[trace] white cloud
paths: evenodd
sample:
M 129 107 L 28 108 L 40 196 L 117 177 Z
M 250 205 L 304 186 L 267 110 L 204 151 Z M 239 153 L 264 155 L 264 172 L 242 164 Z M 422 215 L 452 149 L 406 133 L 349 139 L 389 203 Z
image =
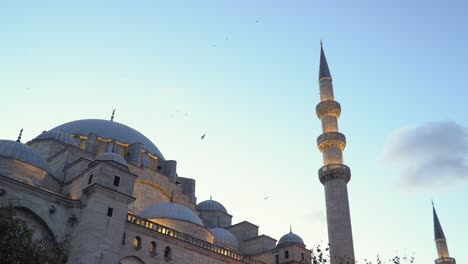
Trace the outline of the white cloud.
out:
M 462 180 L 468 180 L 468 129 L 453 122 L 431 122 L 416 126 L 397 129 L 390 135 L 384 147 L 383 156 L 383 161 L 388 164 L 397 167 L 400 171 L 400 184 L 406 188 L 424 188 L 444 185 L 444 186 L 456 183 Z

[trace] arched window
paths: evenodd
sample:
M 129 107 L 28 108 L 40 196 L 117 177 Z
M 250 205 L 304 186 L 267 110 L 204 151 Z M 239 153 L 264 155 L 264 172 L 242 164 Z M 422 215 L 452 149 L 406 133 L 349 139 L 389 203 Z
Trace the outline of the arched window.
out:
M 168 245 L 166 248 L 165 246 L 164 254 L 164 258 L 167 260 L 171 260 L 172 256 L 172 251 L 170 247 Z
M 142 249 L 141 248 L 141 238 L 138 236 L 136 236 L 133 240 L 133 245 L 136 250 Z
M 152 256 L 156 256 L 157 254 L 157 245 L 155 241 L 152 241 L 150 244 L 149 248 L 149 252 Z
M 285 259 L 288 259 L 289 257 L 289 251 L 287 250 L 283 253 L 286 253 L 284 255 Z
M 93 174 L 90 174 L 88 180 L 88 185 L 92 183 L 93 178 Z

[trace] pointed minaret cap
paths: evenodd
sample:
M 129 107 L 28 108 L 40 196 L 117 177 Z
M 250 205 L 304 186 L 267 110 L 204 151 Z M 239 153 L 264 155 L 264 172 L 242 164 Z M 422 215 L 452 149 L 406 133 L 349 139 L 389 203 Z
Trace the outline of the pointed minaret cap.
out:
M 319 80 L 326 77 L 331 78 L 331 76 L 326 58 L 324 53 L 322 40 L 321 42 L 320 40 L 321 50 L 320 59 L 319 76 Z
M 432 203 L 433 207 L 433 212 L 434 230 L 434 238 L 435 240 L 440 239 L 445 239 L 445 235 L 444 234 L 439 220 L 434 206 L 434 203 Z

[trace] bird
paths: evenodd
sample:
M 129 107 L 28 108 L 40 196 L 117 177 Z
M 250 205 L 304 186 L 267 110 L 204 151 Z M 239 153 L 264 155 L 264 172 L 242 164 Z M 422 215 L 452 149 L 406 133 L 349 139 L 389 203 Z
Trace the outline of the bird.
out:
M 260 22 L 258 21 L 260 20 L 256 20 L 256 23 Z
M 268 196 L 267 196 L 263 199 L 266 200 L 270 197 Z
M 206 134 L 204 134 L 201 136 L 201 140 L 203 140 L 205 138 Z

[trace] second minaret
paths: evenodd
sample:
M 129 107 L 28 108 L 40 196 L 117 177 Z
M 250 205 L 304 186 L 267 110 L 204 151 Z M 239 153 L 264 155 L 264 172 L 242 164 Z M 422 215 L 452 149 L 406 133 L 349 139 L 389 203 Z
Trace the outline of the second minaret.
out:
M 343 157 L 342 152 L 346 145 L 346 137 L 338 130 L 338 118 L 341 112 L 340 104 L 334 100 L 334 95 L 331 75 L 323 49 L 322 42 L 321 44 L 320 65 L 319 76 L 320 98 L 321 102 L 316 106 L 316 113 L 322 124 L 322 133 L 317 139 L 317 144 L 319 149 L 323 154 L 323 167 L 319 169 L 319 178 L 325 189 L 326 210 L 330 252 L 330 260 L 332 264 L 347 263 L 354 263 L 355 260 L 348 198 L 347 185 L 351 177 L 350 168 L 343 164 Z

